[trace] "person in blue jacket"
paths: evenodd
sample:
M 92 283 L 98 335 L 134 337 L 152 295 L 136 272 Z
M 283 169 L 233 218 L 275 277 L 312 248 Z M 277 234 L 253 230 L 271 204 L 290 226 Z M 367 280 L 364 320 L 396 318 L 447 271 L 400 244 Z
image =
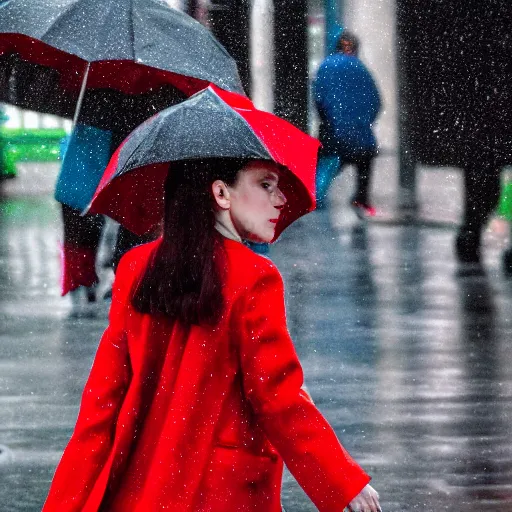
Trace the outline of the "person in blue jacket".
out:
M 99 250 L 100 242 L 106 221 L 102 215 L 80 215 L 91 200 L 111 157 L 124 138 L 134 127 L 134 122 L 126 122 L 113 130 L 102 129 L 78 122 L 69 136 L 64 140 L 61 147 L 62 163 L 55 189 L 55 198 L 61 205 L 63 232 L 63 241 L 61 247 L 61 292 L 64 296 L 70 291 L 74 308 L 71 315 L 78 316 L 87 314 L 87 310 L 81 311 L 81 290 L 84 290 L 87 302 L 92 303 L 96 302 L 96 286 L 99 281 L 96 271 L 96 262 Z M 115 270 L 123 254 L 136 245 L 148 242 L 155 237 L 152 233 L 140 237 L 120 225 L 117 233 L 111 261 L 105 262 Z M 110 298 L 110 289 L 105 296 Z M 143 121 L 142 115 L 137 121 Z
M 377 143 L 372 128 L 381 106 L 380 96 L 376 84 L 369 71 L 358 57 L 359 41 L 354 35 L 344 29 L 338 40 L 335 53 L 327 57 L 321 64 L 313 85 L 314 98 L 321 121 L 319 137 L 322 144 L 316 178 L 317 200 L 317 207 L 322 208 L 330 185 L 335 177 L 340 173 L 344 164 L 355 164 L 358 176 L 357 187 L 351 203 L 358 216 L 363 217 L 375 215 L 375 209 L 370 205 L 369 192 L 372 169 L 372 161 L 377 153 Z

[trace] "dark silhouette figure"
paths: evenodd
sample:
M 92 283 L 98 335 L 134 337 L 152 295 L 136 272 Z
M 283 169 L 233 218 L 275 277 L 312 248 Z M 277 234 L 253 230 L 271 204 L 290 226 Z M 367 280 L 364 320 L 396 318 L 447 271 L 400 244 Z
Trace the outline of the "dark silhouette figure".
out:
M 512 163 L 512 3 L 508 0 L 468 0 L 463 6 L 446 0 L 428 0 L 419 4 L 413 0 L 399 0 L 397 13 L 398 29 L 398 58 L 401 81 L 400 90 L 401 142 L 402 148 L 416 164 L 456 166 L 464 170 L 464 214 L 455 242 L 455 255 L 460 263 L 481 266 L 481 233 L 498 203 L 500 188 L 500 172 L 504 165 Z

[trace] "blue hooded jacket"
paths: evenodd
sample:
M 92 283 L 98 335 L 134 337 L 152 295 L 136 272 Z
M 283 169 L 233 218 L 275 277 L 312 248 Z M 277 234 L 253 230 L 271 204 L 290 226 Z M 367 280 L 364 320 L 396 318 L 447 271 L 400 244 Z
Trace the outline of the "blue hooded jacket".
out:
M 313 92 L 315 101 L 322 123 L 320 134 L 320 139 L 326 152 L 336 153 L 342 157 L 356 154 L 365 151 L 376 149 L 376 140 L 372 130 L 372 125 L 378 115 L 381 105 L 379 93 L 375 83 L 370 73 L 358 57 L 338 53 L 329 56 L 322 62 L 313 85 Z
M 83 124 L 77 124 L 72 131 L 64 154 L 60 172 L 57 181 L 55 191 L 55 199 L 60 202 L 80 211 L 84 210 L 90 202 L 107 166 L 112 153 L 111 148 L 112 132 Z

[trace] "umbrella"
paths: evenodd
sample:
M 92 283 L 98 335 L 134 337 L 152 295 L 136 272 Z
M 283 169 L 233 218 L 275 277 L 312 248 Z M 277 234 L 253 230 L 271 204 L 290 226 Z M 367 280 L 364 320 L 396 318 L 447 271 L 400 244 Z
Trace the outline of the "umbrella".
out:
M 75 113 L 82 102 L 79 121 L 84 124 L 115 130 L 117 124 L 123 129 L 128 125 L 134 126 L 159 110 L 184 99 L 213 83 L 229 91 L 243 93 L 235 62 L 207 29 L 187 15 L 170 7 L 162 0 L 12 0 L 0 4 L 0 101 L 32 110 L 76 119 Z M 135 118 L 131 123 L 125 117 Z
M 168 172 L 172 172 L 172 162 L 187 159 L 224 158 L 248 158 L 274 161 L 284 168 L 278 183 L 287 200 L 276 227 L 276 238 L 289 224 L 315 207 L 315 171 L 319 142 L 273 114 L 256 109 L 250 100 L 243 96 L 224 91 L 212 85 L 181 104 L 165 109 L 146 121 L 130 134 L 114 153 L 86 212 L 106 214 L 137 234 L 143 234 L 152 230 L 163 219 L 163 197 L 164 183 Z

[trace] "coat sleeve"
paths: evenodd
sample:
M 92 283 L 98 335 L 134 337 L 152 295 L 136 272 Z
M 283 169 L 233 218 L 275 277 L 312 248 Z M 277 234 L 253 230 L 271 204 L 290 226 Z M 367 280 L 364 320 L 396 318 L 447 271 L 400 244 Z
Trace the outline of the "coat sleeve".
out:
M 330 425 L 301 388 L 303 384 L 303 373 L 286 325 L 283 282 L 278 270 L 273 267 L 255 283 L 247 299 L 244 315 L 240 353 L 244 390 L 269 440 L 281 455 L 288 468 L 316 506 L 320 512 L 341 512 L 369 481 L 369 477 L 343 448 Z
M 109 324 L 100 341 L 91 371 L 83 392 L 79 414 L 74 431 L 58 466 L 42 512 L 77 512 L 82 510 L 97 479 L 109 456 L 115 434 L 116 420 L 131 378 L 131 369 L 124 326 L 126 313 L 126 287 L 122 283 L 128 279 L 130 270 L 121 261 L 113 288 L 113 297 L 109 317 Z

